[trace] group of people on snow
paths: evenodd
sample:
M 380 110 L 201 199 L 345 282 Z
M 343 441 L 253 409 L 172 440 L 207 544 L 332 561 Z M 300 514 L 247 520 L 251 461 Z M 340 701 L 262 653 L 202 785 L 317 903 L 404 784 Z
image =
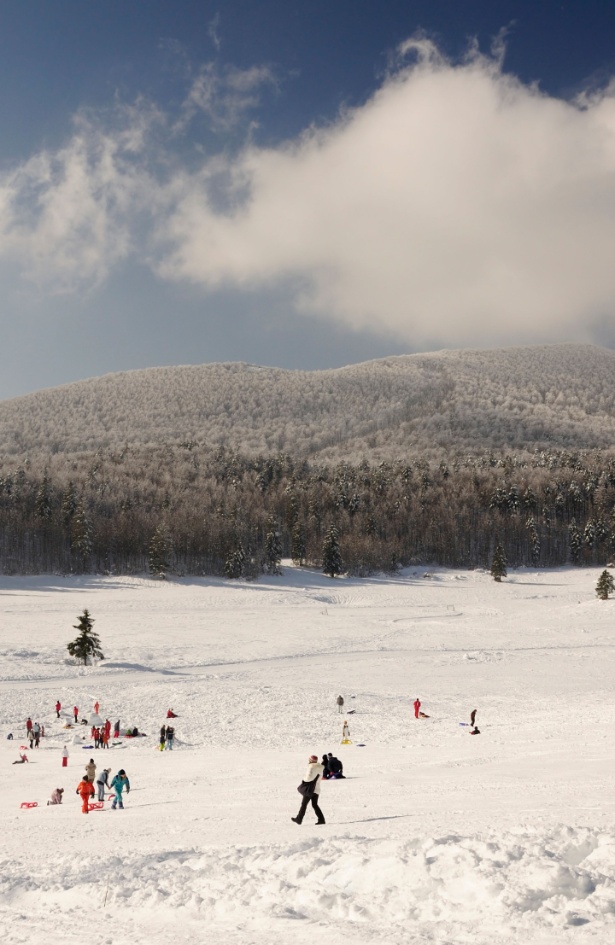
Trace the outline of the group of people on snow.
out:
M 124 769 L 120 769 L 109 783 L 108 779 L 111 771 L 110 767 L 102 770 L 96 778 L 96 764 L 92 758 L 86 766 L 86 772 L 76 789 L 76 793 L 82 798 L 82 813 L 89 814 L 90 804 L 96 793 L 94 785 L 98 787 L 98 802 L 104 801 L 104 792 L 106 787 L 114 792 L 111 809 L 124 809 L 123 800 L 123 791 L 130 792 L 130 783 Z

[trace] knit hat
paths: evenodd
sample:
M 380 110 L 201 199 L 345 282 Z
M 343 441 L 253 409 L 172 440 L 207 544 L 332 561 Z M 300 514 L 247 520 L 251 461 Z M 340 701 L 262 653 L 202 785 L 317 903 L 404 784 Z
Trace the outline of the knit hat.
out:
M 318 761 L 318 757 L 315 755 L 311 755 L 309 760 L 311 761 L 309 762 L 316 762 Z

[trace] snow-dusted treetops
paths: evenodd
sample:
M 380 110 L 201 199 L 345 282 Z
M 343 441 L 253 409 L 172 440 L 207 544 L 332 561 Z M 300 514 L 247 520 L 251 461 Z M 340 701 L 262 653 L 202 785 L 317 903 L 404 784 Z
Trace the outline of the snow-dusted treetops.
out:
M 216 574 L 237 578 L 279 573 L 282 557 L 317 567 L 329 574 L 391 571 L 420 561 L 459 566 L 492 566 L 496 547 L 509 565 L 608 564 L 615 554 L 615 352 L 589 347 L 561 346 L 485 352 L 453 352 L 388 359 L 329 372 L 301 373 L 233 364 L 147 370 L 87 381 L 0 404 L 0 420 L 5 446 L 0 452 L 0 573 L 89 573 Z
M 235 363 L 157 368 L 113 374 L 43 391 L 0 403 L 0 455 L 13 456 L 192 442 L 211 448 L 222 446 L 249 456 L 285 453 L 314 461 L 378 461 L 418 452 L 432 458 L 492 450 L 610 447 L 615 441 L 615 352 L 588 345 L 556 345 L 488 350 L 445 351 L 381 359 L 334 370 L 303 372 Z

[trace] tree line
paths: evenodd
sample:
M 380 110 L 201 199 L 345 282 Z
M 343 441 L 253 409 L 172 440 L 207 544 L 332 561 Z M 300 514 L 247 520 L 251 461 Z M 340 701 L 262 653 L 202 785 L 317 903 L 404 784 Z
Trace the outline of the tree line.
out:
M 252 457 L 189 442 L 182 444 L 80 453 L 0 458 L 0 571 L 5 574 L 50 573 L 133 573 L 210 575 L 257 578 L 259 574 L 279 572 L 282 557 L 335 573 L 362 575 L 426 563 L 460 567 L 489 567 L 499 544 L 509 566 L 604 565 L 615 556 L 615 452 L 556 450 L 522 454 L 495 453 L 430 462 L 420 454 L 390 462 L 319 465 L 285 455 Z

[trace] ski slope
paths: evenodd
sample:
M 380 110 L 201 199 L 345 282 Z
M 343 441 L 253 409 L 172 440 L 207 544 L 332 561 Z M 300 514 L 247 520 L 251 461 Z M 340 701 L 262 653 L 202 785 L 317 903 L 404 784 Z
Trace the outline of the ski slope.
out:
M 485 572 L 413 568 L 396 577 L 333 580 L 285 562 L 283 576 L 252 583 L 204 579 L 0 577 L 0 922 L 4 945 L 47 942 L 128 945 L 185 945 L 209 940 L 232 945 L 407 943 L 449 945 L 603 945 L 615 939 L 615 698 L 615 601 L 601 602 L 594 595 L 599 569 L 517 570 L 498 585 Z M 99 767 L 126 768 L 132 786 L 123 811 L 94 811 L 84 817 L 75 789 L 91 756 Z M 317 829 L 309 812 L 301 826 L 292 824 L 308 754 L 331 751 L 342 759 L 347 779 L 322 784 L 321 806 L 328 824 Z M 74 703 L 88 719 L 98 699 L 102 716 L 148 733 L 104 751 L 87 749 L 89 728 L 66 729 Z M 95 667 L 80 668 L 67 658 L 66 645 L 83 608 L 90 610 L 107 659 Z M 45 725 L 46 735 L 26 764 L 16 765 L 28 715 Z M 158 733 L 170 706 L 177 712 L 175 751 L 158 752 Z M 65 787 L 63 806 L 45 806 L 54 787 Z M 417 695 L 429 719 L 415 721 L 411 704 Z M 474 707 L 481 735 L 471 737 L 466 724 Z M 349 722 L 352 745 L 340 746 L 343 719 Z M 347 714 L 338 714 L 337 694 L 344 695 Z M 64 744 L 70 750 L 68 768 L 60 767 Z M 58 697 L 64 706 L 58 722 L 53 707 Z

